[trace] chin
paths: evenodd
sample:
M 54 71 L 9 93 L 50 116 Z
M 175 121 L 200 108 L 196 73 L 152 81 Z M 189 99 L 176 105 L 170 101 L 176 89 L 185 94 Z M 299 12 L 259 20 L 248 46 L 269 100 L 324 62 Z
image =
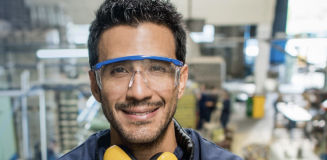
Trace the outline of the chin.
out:
M 133 135 L 130 136 L 126 135 L 128 136 L 124 136 L 124 138 L 127 143 L 134 144 L 151 144 L 157 141 L 157 140 L 159 136 L 157 135 L 141 135 L 137 136 Z
M 128 129 L 124 129 L 119 131 L 117 131 L 121 133 L 122 139 L 124 139 L 127 143 L 136 144 L 148 144 L 156 142 L 161 136 L 167 127 L 164 125 L 159 125 L 155 126 L 144 124 L 143 125 L 130 127 Z

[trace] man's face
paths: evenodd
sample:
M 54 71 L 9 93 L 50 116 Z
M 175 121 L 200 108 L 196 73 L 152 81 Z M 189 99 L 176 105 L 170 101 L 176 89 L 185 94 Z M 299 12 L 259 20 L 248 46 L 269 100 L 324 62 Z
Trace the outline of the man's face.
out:
M 161 134 L 165 131 L 175 112 L 178 97 L 181 97 L 185 84 L 186 78 L 182 78 L 178 85 L 166 84 L 149 84 L 143 74 L 135 74 L 132 85 L 130 86 L 118 82 L 116 86 L 102 79 L 102 88 L 99 92 L 94 91 L 96 87 L 94 78 L 90 78 L 93 83 L 92 88 L 93 93 L 97 100 L 101 102 L 103 110 L 112 127 L 112 130 L 117 132 L 122 140 L 131 143 L 149 143 L 153 142 L 159 138 Z M 99 44 L 99 62 L 115 58 L 136 55 L 158 56 L 176 59 L 175 52 L 175 41 L 172 33 L 167 27 L 150 23 L 143 23 L 135 27 L 124 25 L 116 26 L 105 31 L 102 35 Z M 187 66 L 184 66 L 181 71 L 181 74 L 187 77 Z M 168 87 L 162 87 L 166 85 Z

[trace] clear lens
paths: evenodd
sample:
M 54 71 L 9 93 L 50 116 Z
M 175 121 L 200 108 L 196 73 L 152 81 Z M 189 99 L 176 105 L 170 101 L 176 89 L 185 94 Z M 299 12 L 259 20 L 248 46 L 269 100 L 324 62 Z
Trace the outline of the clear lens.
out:
M 144 59 L 146 60 L 128 61 L 123 61 L 109 64 L 104 66 L 97 72 L 97 76 L 101 76 L 101 78 L 98 82 L 100 81 L 100 85 L 105 86 L 112 88 L 117 88 L 115 87 L 123 88 L 121 87 L 127 88 L 132 86 L 129 86 L 134 84 L 135 76 L 139 76 L 136 74 L 140 74 L 144 81 L 143 82 L 147 84 L 147 86 L 157 90 L 169 89 L 175 86 L 176 76 L 178 76 L 179 68 L 172 63 L 164 61 L 156 60 Z

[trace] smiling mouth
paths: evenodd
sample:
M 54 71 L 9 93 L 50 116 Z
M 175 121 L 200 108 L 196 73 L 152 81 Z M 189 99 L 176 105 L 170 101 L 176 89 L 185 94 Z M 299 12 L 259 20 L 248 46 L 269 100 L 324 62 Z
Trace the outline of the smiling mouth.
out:
M 122 110 L 123 112 L 130 115 L 143 116 L 144 116 L 153 112 L 154 112 L 160 108 L 155 108 L 155 109 L 147 111 L 140 111 L 126 110 Z

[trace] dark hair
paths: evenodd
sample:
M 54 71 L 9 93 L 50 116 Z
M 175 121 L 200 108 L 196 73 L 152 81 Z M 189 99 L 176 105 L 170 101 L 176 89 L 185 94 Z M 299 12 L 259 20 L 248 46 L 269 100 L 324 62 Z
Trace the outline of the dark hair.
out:
M 165 0 L 105 0 L 105 1 L 96 12 L 96 16 L 95 20 L 91 24 L 89 37 L 88 41 L 89 59 L 89 63 L 91 67 L 95 65 L 98 61 L 98 45 L 101 35 L 105 30 L 118 25 L 125 25 L 136 26 L 144 22 L 150 22 L 168 27 L 172 32 L 175 38 L 176 58 L 181 61 L 185 63 L 186 47 L 186 35 L 184 27 L 182 23 L 182 16 L 177 12 L 175 7 L 170 3 Z

